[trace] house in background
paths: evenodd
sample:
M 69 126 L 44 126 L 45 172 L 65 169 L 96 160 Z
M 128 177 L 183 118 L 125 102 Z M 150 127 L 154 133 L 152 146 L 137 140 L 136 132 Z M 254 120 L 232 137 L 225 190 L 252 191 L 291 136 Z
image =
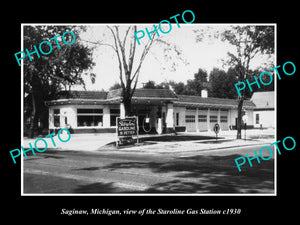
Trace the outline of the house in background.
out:
M 257 128 L 261 128 L 259 127 L 266 128 L 275 128 L 275 92 L 273 91 L 269 91 L 265 92 L 254 92 L 252 96 L 251 101 L 257 106 L 254 110 L 254 127 Z

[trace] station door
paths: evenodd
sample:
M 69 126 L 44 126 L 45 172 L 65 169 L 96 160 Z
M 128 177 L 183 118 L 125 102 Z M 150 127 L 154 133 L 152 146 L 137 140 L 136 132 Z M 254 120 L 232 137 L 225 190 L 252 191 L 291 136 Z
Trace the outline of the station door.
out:
M 201 131 L 206 131 L 208 130 L 207 121 L 207 110 L 199 110 L 198 113 L 198 130 Z
M 228 122 L 228 110 L 221 110 L 220 115 L 220 124 L 221 130 L 227 130 L 229 129 Z
M 218 110 L 216 109 L 211 109 L 210 112 L 210 119 L 209 117 L 210 125 L 210 130 L 214 131 L 213 130 L 214 126 L 217 122 L 218 124 Z
M 188 132 L 195 132 L 196 130 L 196 113 L 191 111 L 187 112 L 186 112 L 185 118 L 186 130 Z

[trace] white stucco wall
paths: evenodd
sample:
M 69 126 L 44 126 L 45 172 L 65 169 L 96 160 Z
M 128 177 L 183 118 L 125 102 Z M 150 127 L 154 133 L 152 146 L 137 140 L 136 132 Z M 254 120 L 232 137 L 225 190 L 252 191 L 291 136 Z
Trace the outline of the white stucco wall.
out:
M 108 105 L 104 105 L 106 106 L 103 106 L 103 127 L 105 128 L 109 128 L 110 126 L 110 109 Z
M 252 110 L 248 109 L 247 110 L 247 114 L 248 118 L 247 125 L 254 125 L 254 123 L 253 110 L 251 109 Z
M 60 127 L 64 127 L 65 121 L 65 117 L 67 117 L 67 123 L 73 128 L 80 128 L 82 127 L 78 127 L 77 120 L 77 110 L 78 108 L 83 109 L 90 109 L 92 108 L 103 109 L 103 128 L 105 123 L 106 124 L 108 128 L 110 126 L 109 121 L 110 121 L 109 112 L 109 108 L 107 113 L 107 106 L 97 105 L 58 105 L 56 106 L 50 106 L 49 109 L 49 128 L 52 129 L 54 128 L 54 109 L 60 109 Z M 106 114 L 106 121 L 104 124 L 104 111 Z M 100 127 L 98 126 L 93 126 L 96 127 Z M 108 117 L 107 115 L 108 112 Z
M 235 124 L 235 120 L 237 117 L 238 116 L 237 109 L 229 109 L 228 115 L 229 121 L 228 119 L 229 126 L 234 126 Z
M 254 127 L 259 128 L 260 128 L 260 124 L 262 124 L 262 127 L 265 128 L 274 128 L 275 126 L 275 111 L 261 110 L 259 111 L 254 111 L 253 115 Z M 257 125 L 256 120 L 256 114 L 259 114 L 259 122 Z
M 176 126 L 185 126 L 185 107 L 180 107 L 176 106 L 175 108 L 174 106 L 174 125 Z M 176 125 L 176 113 L 179 113 L 179 119 L 178 123 L 179 121 L 178 125 Z
M 67 123 L 70 124 L 72 128 L 111 128 L 110 117 L 110 108 L 119 109 L 119 105 L 56 105 L 49 107 L 49 128 L 52 129 L 54 128 L 54 109 L 60 109 L 60 127 L 63 127 L 65 123 L 65 115 L 67 118 Z M 197 128 L 197 110 L 187 110 L 185 106 L 173 106 L 169 103 L 168 107 L 162 105 L 162 111 L 165 115 L 166 122 L 171 126 L 183 126 L 187 127 L 186 119 L 185 115 L 195 115 L 195 124 L 189 123 L 190 131 L 205 130 L 201 127 L 199 122 Z M 97 108 L 103 110 L 103 122 L 101 126 L 78 127 L 77 120 L 77 108 Z M 264 127 L 275 127 L 275 111 L 255 111 L 247 109 L 248 120 L 247 125 L 253 125 L 256 127 L 260 127 L 260 124 L 255 124 L 255 114 L 260 113 L 260 123 L 262 123 Z M 212 125 L 215 123 L 209 123 L 209 115 L 214 115 L 218 116 L 218 121 L 220 124 L 220 115 L 225 115 L 219 110 L 215 111 L 209 110 L 201 110 L 199 107 L 198 111 L 198 115 L 202 115 L 206 114 L 207 116 L 208 125 L 206 130 L 210 130 Z M 235 120 L 237 116 L 237 109 L 228 109 L 228 126 L 235 125 Z M 150 114 L 151 120 L 151 124 L 153 127 L 157 127 L 156 115 L 158 108 L 157 106 L 153 106 Z M 179 125 L 176 124 L 176 114 L 179 113 Z M 173 121 L 170 119 L 173 118 Z
M 67 116 L 67 123 L 71 125 L 73 127 L 77 126 L 77 120 L 76 116 L 77 112 L 75 106 L 67 105 L 56 105 L 58 106 L 53 106 L 49 107 L 49 128 L 53 129 L 54 127 L 54 111 L 55 109 L 59 109 L 60 117 L 59 121 L 60 125 L 60 127 L 64 127 L 65 123 L 65 119 Z

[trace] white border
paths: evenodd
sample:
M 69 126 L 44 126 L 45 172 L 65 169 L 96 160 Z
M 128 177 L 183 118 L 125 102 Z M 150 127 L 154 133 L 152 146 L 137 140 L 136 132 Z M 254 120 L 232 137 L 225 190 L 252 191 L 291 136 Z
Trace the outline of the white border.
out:
M 52 193 L 44 193 L 32 194 L 24 193 L 24 188 L 23 165 L 23 154 L 21 154 L 21 196 L 277 196 L 277 151 L 273 150 L 276 152 L 274 159 L 274 193 L 266 194 L 262 193 L 256 194 L 258 193 L 245 193 L 229 194 L 225 193 L 207 194 L 198 194 L 194 193 L 190 194 L 171 194 L 161 193 L 129 194 L 118 193 L 92 194 L 84 193 L 78 194 L 70 194 L 62 193 L 64 194 Z M 274 44 L 275 49 L 274 53 L 275 61 L 275 67 L 277 64 L 277 23 L 202 23 L 194 23 L 190 24 L 180 24 L 181 26 L 198 25 L 220 26 L 239 25 L 249 25 L 256 26 L 260 25 L 263 26 L 265 25 L 274 26 L 275 30 L 274 35 Z M 45 23 L 21 23 L 21 52 L 24 48 L 23 41 L 23 27 L 30 25 L 54 25 L 58 26 L 73 25 L 101 26 L 108 25 L 132 25 L 133 23 L 113 23 L 110 24 L 104 23 Z M 23 146 L 23 134 L 24 136 L 23 127 L 24 121 L 23 114 L 24 110 L 23 106 L 24 96 L 23 94 L 24 90 L 24 75 L 23 60 L 21 63 L 21 146 Z M 275 138 L 275 142 L 277 139 L 277 79 L 275 79 Z M 142 25 L 147 25 L 151 26 L 151 23 L 135 23 L 133 24 Z
M 24 146 L 24 140 L 23 142 L 24 136 L 24 126 L 23 128 L 24 122 L 24 74 L 23 59 L 21 62 L 21 113 L 21 146 Z M 21 196 L 25 195 L 24 192 L 24 185 L 23 168 L 23 154 L 21 154 L 21 191 Z M 23 26 L 21 23 L 21 51 L 25 50 L 24 49 L 23 34 L 24 28 L 23 30 Z

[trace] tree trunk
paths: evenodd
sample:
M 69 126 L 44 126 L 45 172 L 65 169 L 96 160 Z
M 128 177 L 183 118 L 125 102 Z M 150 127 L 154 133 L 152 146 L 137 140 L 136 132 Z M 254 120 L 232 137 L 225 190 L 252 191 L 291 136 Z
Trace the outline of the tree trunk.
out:
M 131 98 L 129 97 L 127 97 L 123 99 L 124 106 L 125 110 L 125 116 L 130 116 L 132 115 L 131 108 Z
M 38 111 L 37 100 L 35 95 L 32 91 L 31 98 L 32 96 L 32 110 L 30 123 L 29 134 L 29 138 L 33 138 L 37 133 L 38 127 L 38 118 L 39 120 Z
M 242 123 L 242 112 L 244 97 L 240 97 L 238 103 L 238 111 L 237 126 L 237 139 L 241 139 L 241 135 Z
M 123 99 L 122 101 L 124 105 L 125 111 L 125 116 L 130 116 L 132 115 L 131 106 L 131 97 L 132 99 L 131 92 L 131 88 L 130 86 L 126 86 L 128 87 L 124 87 L 126 88 L 122 90 L 123 94 L 122 92 Z

